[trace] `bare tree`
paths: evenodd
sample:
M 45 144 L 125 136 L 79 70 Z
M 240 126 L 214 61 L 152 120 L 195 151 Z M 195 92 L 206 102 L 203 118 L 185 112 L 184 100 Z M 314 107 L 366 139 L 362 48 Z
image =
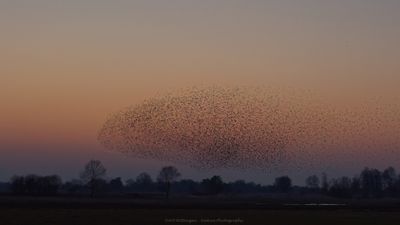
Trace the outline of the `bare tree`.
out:
M 327 174 L 324 171 L 321 176 L 321 184 L 322 192 L 327 193 L 329 189 L 329 185 L 328 178 Z
M 14 175 L 10 180 L 11 188 L 12 192 L 16 194 L 22 194 L 26 192 L 25 177 L 23 176 Z
M 140 174 L 136 177 L 135 183 L 138 190 L 145 191 L 150 191 L 154 190 L 153 180 L 152 180 L 151 176 L 147 173 L 144 172 Z
M 166 193 L 166 198 L 168 199 L 170 195 L 171 183 L 177 180 L 180 176 L 181 175 L 175 167 L 171 166 L 167 166 L 162 168 L 158 176 L 158 181 L 164 183 L 165 183 L 166 187 L 165 191 Z
M 397 175 L 396 170 L 392 167 L 388 167 L 388 168 L 384 170 L 382 174 L 383 188 L 387 193 L 392 194 L 395 190 L 395 186 Z
M 310 176 L 306 178 L 306 183 L 307 187 L 311 188 L 312 189 L 318 189 L 320 185 L 320 182 L 318 176 L 314 175 Z
M 55 195 L 58 191 L 62 185 L 62 179 L 57 175 L 45 176 L 33 175 L 35 174 L 30 174 L 25 176 L 13 176 L 10 182 L 11 186 L 11 190 L 16 194 L 42 195 Z
M 214 195 L 218 194 L 222 192 L 224 188 L 224 183 L 221 177 L 219 176 L 214 176 L 209 179 L 204 179 L 201 184 L 203 185 L 208 194 L 214 194 Z
M 98 188 L 99 182 L 106 174 L 106 169 L 101 162 L 102 161 L 96 160 L 91 160 L 85 165 L 84 169 L 85 170 L 81 172 L 80 176 L 83 181 L 89 186 L 90 190 L 90 196 L 93 197 Z
M 379 170 L 375 169 L 365 168 L 361 173 L 360 177 L 361 181 L 361 186 L 366 197 L 377 197 L 381 195 L 383 185 L 382 178 L 382 174 Z
M 291 190 L 292 184 L 291 179 L 287 176 L 280 176 L 282 177 L 277 177 L 275 180 L 274 186 L 277 191 L 282 192 L 289 192 L 290 188 Z

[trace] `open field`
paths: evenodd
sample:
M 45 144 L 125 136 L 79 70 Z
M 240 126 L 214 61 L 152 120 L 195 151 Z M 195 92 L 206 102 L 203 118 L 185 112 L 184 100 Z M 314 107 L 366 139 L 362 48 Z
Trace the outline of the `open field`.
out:
M 281 225 L 302 224 L 312 225 L 316 224 L 339 225 L 345 224 L 390 225 L 400 224 L 400 205 L 398 200 L 354 201 L 349 201 L 342 204 L 331 203 L 327 205 L 294 203 L 279 202 L 278 200 L 258 199 L 223 199 L 203 197 L 199 198 L 178 198 L 167 201 L 163 199 L 128 199 L 108 198 L 90 199 L 84 198 L 36 197 L 23 197 L 1 196 L 0 201 L 0 225 L 11 225 L 101 225 L 166 224 L 259 224 Z
M 378 211 L 327 210 L 268 210 L 252 209 L 248 210 L 244 209 L 234 210 L 180 209 L 53 209 L 49 208 L 27 209 L 1 209 L 0 214 L 1 224 L 8 225 L 89 225 L 93 224 L 98 225 L 107 225 L 162 224 L 259 224 L 283 225 L 298 224 L 304 224 L 311 225 L 315 224 L 336 225 L 349 224 L 354 225 L 358 224 L 369 225 L 397 225 L 400 220 L 400 212 Z

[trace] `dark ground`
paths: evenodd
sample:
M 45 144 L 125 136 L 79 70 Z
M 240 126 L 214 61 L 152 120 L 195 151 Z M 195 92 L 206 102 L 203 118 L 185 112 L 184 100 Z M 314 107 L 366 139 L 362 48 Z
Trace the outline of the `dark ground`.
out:
M 209 197 L 187 198 L 174 198 L 168 201 L 161 199 L 137 199 L 103 198 L 96 199 L 61 197 L 24 197 L 0 196 L 0 225 L 102 225 L 171 224 L 244 224 L 282 225 L 303 224 L 312 225 L 316 224 L 337 225 L 348 224 L 387 225 L 391 224 L 396 225 L 400 224 L 400 201 L 393 199 L 367 200 L 332 200 L 327 203 L 340 203 L 340 205 L 321 205 L 315 204 L 303 205 L 306 200 L 282 199 L 273 199 L 265 197 L 251 198 L 219 198 Z

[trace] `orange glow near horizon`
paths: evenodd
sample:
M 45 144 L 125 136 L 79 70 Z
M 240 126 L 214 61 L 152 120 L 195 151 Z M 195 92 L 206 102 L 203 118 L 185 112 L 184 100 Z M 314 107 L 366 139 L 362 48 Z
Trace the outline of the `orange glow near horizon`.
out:
M 0 153 L 10 146 L 32 146 L 48 144 L 63 145 L 89 146 L 87 152 L 92 152 L 94 148 L 103 152 L 96 139 L 97 132 L 109 115 L 131 105 L 139 104 L 144 100 L 169 91 L 187 87 L 216 85 L 229 86 L 268 86 L 310 90 L 328 105 L 340 105 L 351 108 L 351 102 L 378 101 L 394 111 L 391 117 L 398 119 L 397 110 L 400 79 L 400 54 L 399 1 L 345 1 L 319 2 L 307 0 L 301 1 L 180 1 L 112 1 L 53 1 L 41 0 L 34 3 L 29 1 L 4 1 L 0 3 Z M 45 151 L 66 151 L 52 148 Z M 392 158 L 388 153 L 382 161 Z M 3 161 L 7 161 L 7 154 L 2 155 Z

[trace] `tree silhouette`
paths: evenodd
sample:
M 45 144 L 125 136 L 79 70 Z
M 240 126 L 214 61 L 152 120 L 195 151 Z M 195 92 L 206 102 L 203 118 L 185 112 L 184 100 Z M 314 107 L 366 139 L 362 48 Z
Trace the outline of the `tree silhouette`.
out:
M 289 192 L 299 195 L 305 194 L 313 190 L 317 193 L 334 197 L 345 198 L 358 198 L 395 197 L 400 197 L 400 177 L 393 167 L 389 167 L 382 171 L 371 168 L 366 168 L 352 178 L 345 176 L 328 180 L 327 175 L 323 172 L 321 180 L 315 175 L 311 175 L 304 180 L 307 187 L 292 186 L 291 179 L 287 176 L 276 177 L 274 185 L 264 185 L 239 180 L 225 184 L 220 176 L 214 176 L 210 178 L 204 179 L 200 182 L 189 179 L 177 180 L 181 175 L 176 168 L 172 166 L 162 167 L 157 178 L 158 183 L 154 182 L 149 174 L 145 173 L 141 173 L 134 179 L 127 180 L 125 186 L 120 177 L 112 179 L 108 182 L 102 178 L 106 175 L 106 170 L 101 162 L 96 160 L 91 160 L 85 166 L 83 171 L 80 175 L 81 179 L 77 179 L 62 183 L 61 178 L 57 175 L 43 176 L 32 174 L 21 176 L 14 176 L 6 183 L 0 182 L 0 192 L 10 192 L 16 195 L 31 195 L 38 196 L 58 194 L 60 189 L 65 194 L 82 194 L 87 193 L 90 189 L 90 197 L 94 197 L 95 193 L 102 191 L 105 193 L 119 194 L 126 190 L 141 192 L 152 192 L 157 190 L 157 184 L 159 184 L 168 199 L 172 190 L 176 193 L 192 194 L 197 195 L 226 193 L 231 194 Z M 151 195 L 155 193 L 147 193 Z
M 202 184 L 208 193 L 213 194 L 218 194 L 223 191 L 224 185 L 224 184 L 221 177 L 219 176 L 214 176 L 209 179 L 204 179 L 202 182 Z
M 396 170 L 392 167 L 388 167 L 388 168 L 384 170 L 382 174 L 383 188 L 386 192 L 390 195 L 394 194 L 396 187 L 396 181 L 397 177 Z
M 135 182 L 138 189 L 142 191 L 146 190 L 147 191 L 151 191 L 153 188 L 153 181 L 151 177 L 148 173 L 142 172 L 144 173 L 139 174 L 136 178 L 136 182 Z
M 329 194 L 336 197 L 340 197 L 344 198 L 351 197 L 352 180 L 348 177 L 344 176 L 343 177 L 336 179 L 332 179 L 331 182 L 331 186 L 329 190 Z
M 63 186 L 63 190 L 70 194 L 74 194 L 82 191 L 83 187 L 83 185 L 82 180 L 78 179 L 72 179 L 72 180 L 65 182 Z
M 253 182 L 247 182 L 244 180 L 237 180 L 233 182 L 231 182 L 225 185 L 224 191 L 227 191 L 233 193 L 256 193 L 260 192 L 264 191 L 261 189 L 266 188 L 266 186 L 262 186 L 261 184 L 257 184 Z M 266 189 L 263 190 L 265 191 Z
M 80 176 L 83 181 L 89 186 L 90 192 L 90 196 L 94 198 L 94 195 L 101 183 L 101 179 L 106 175 L 106 169 L 101 162 L 102 161 L 96 160 L 91 160 L 85 165 L 84 169 L 81 173 Z
M 274 187 L 280 192 L 288 192 L 291 188 L 292 185 L 291 180 L 288 176 L 282 176 L 275 179 Z
M 329 188 L 328 177 L 326 173 L 324 171 L 321 176 L 321 188 L 323 193 L 327 193 Z
M 114 192 L 118 193 L 122 191 L 124 187 L 123 183 L 120 177 L 119 177 L 112 179 L 109 183 L 109 187 L 112 192 Z
M 22 194 L 26 191 L 25 182 L 25 178 L 24 176 L 20 176 L 14 175 L 10 180 L 11 185 L 11 189 L 14 194 Z
M 354 176 L 351 183 L 351 191 L 355 196 L 359 196 L 361 191 L 361 180 L 359 176 Z
M 163 167 L 160 172 L 157 179 L 160 182 L 165 184 L 165 186 L 166 198 L 168 199 L 170 195 L 171 183 L 177 180 L 180 176 L 181 175 L 175 167 L 171 166 L 166 166 L 168 167 Z
M 10 181 L 11 183 L 11 189 L 13 193 L 18 194 L 41 195 L 53 195 L 57 193 L 62 184 L 61 178 L 57 175 L 44 176 L 40 176 L 32 174 L 24 176 L 13 176 Z
M 320 185 L 320 182 L 318 176 L 314 175 L 311 175 L 313 176 L 308 176 L 310 177 L 306 178 L 306 186 L 313 189 L 318 189 Z
M 191 194 L 196 193 L 196 192 L 198 189 L 199 183 L 190 179 L 183 179 L 173 184 L 174 190 L 174 191 L 182 193 L 187 193 Z
M 362 172 L 360 176 L 361 180 L 361 184 L 364 194 L 365 197 L 377 197 L 381 195 L 383 183 L 382 182 L 382 175 L 380 171 L 376 169 L 373 169 L 365 168 Z

